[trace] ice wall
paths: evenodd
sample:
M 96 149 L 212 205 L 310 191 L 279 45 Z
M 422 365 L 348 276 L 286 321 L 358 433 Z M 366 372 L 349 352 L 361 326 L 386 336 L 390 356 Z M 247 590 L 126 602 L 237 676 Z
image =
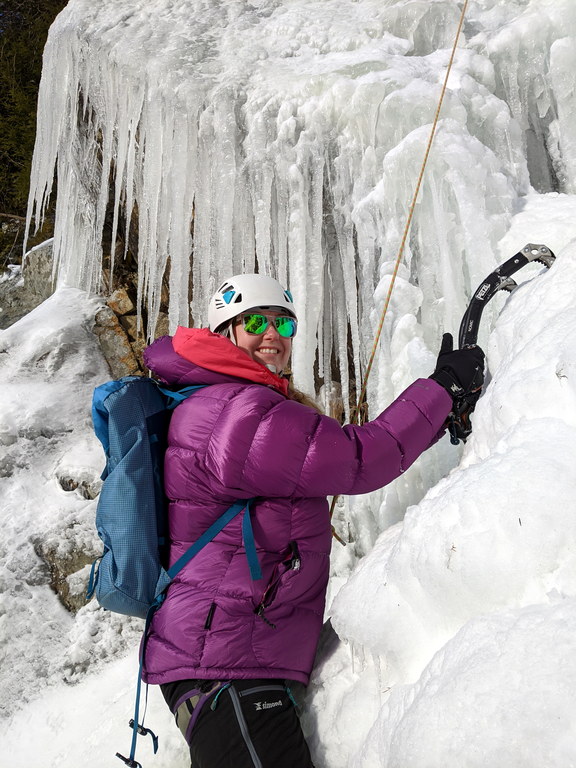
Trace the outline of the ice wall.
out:
M 313 363 L 318 351 L 319 373 L 330 385 L 333 356 L 347 394 L 349 372 L 358 380 L 372 340 L 383 290 L 374 293 L 397 251 L 457 25 L 461 5 L 451 0 L 399 2 L 384 0 L 309 2 L 165 1 L 72 0 L 53 25 L 45 52 L 29 212 L 36 224 L 41 220 L 57 170 L 58 184 L 55 248 L 61 281 L 95 291 L 100 285 L 102 231 L 107 214 L 116 234 L 118 221 L 138 212 L 140 298 L 149 308 L 148 333 L 153 333 L 163 274 L 169 274 L 171 327 L 189 322 L 188 303 L 192 297 L 194 322 L 204 323 L 206 297 L 229 272 L 259 268 L 289 283 L 297 299 L 305 337 L 295 348 L 294 365 L 298 385 L 313 390 Z M 406 278 L 422 295 L 410 309 L 411 337 L 423 336 L 425 346 L 434 349 L 442 328 L 456 329 L 468 294 L 497 260 L 496 246 L 518 197 L 528 191 L 527 146 L 538 180 L 568 189 L 574 139 L 571 114 L 556 110 L 557 92 L 571 88 L 571 50 L 561 39 L 565 32 L 561 3 L 525 2 L 508 7 L 486 0 L 472 3 L 406 253 Z M 371 400 L 391 397 L 390 374 L 396 368 L 387 337 L 381 352 L 382 383 L 375 375 Z M 532 45 L 530 33 L 544 19 L 547 32 Z M 396 375 L 395 391 L 420 371 Z M 400 304 L 393 314 L 396 321 L 407 311 Z
M 553 195 L 531 195 L 524 210 L 516 216 L 503 245 L 510 245 L 526 226 L 550 240 L 565 242 L 552 269 L 525 282 L 509 299 L 495 326 L 487 351 L 492 378 L 474 415 L 475 428 L 459 467 L 431 489 L 420 503 L 409 508 L 402 522 L 386 530 L 337 595 L 331 606 L 332 625 L 354 659 L 352 670 L 343 649 L 323 654 L 312 684 L 311 708 L 319 722 L 311 732 L 323 765 L 349 768 L 466 766 L 470 768 L 535 768 L 543 763 L 559 768 L 575 761 L 573 725 L 566 720 L 576 664 L 559 662 L 564 646 L 572 644 L 576 602 L 576 527 L 573 512 L 576 478 L 573 455 L 576 445 L 576 309 L 573 301 L 576 282 L 576 198 Z M 317 737 L 328 729 L 345 733 L 354 705 L 363 709 L 363 719 L 341 744 Z

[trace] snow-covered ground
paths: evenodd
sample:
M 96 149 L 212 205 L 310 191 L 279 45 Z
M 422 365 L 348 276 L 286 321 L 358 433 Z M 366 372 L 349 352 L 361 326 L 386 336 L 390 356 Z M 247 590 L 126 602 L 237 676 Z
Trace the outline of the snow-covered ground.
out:
M 90 327 L 100 301 L 90 293 L 99 270 L 99 230 L 109 163 L 117 169 L 117 198 L 139 203 L 143 283 L 153 307 L 167 251 L 172 257 L 172 323 L 183 321 L 186 310 L 191 199 L 195 199 L 195 320 L 216 280 L 257 260 L 291 283 L 303 321 L 294 360 L 297 383 L 309 389 L 319 330 L 320 361 L 329 360 L 332 345 L 343 362 L 347 341 L 343 319 L 359 310 L 351 335 L 356 367 L 367 357 L 424 149 L 462 3 L 451 0 L 280 1 L 185 0 L 72 0 L 53 28 L 46 55 L 31 203 L 41 205 L 58 154 L 59 203 L 55 246 L 63 285 L 52 298 L 0 335 L 0 702 L 1 768 L 99 768 L 129 746 L 140 622 L 103 613 L 91 602 L 74 617 L 58 603 L 37 553 L 40 544 L 66 552 L 99 550 L 92 524 L 102 456 L 90 429 L 90 390 L 109 376 Z M 479 337 L 488 357 L 489 383 L 474 415 L 474 433 L 463 451 L 444 439 L 389 489 L 344 504 L 336 513 L 336 528 L 351 541 L 345 549 L 335 542 L 328 612 L 336 635 L 328 631 L 306 702 L 305 724 L 318 768 L 564 768 L 576 764 L 575 655 L 572 651 L 576 627 L 576 300 L 576 8 L 571 0 L 470 1 L 464 32 L 369 390 L 370 407 L 383 408 L 412 378 L 431 372 L 442 330 L 456 332 L 467 298 L 487 272 L 529 242 L 547 244 L 558 256 L 551 271 L 536 265 L 518 274 L 519 289 L 494 298 Z M 143 739 L 138 758 L 146 768 L 185 768 L 186 749 L 156 689 L 150 690 L 147 724 L 162 736 L 156 757 Z M 88 132 L 75 129 L 79 87 L 94 111 Z M 81 591 L 85 570 L 71 578 L 71 590 Z M 103 137 L 101 156 L 90 138 Z

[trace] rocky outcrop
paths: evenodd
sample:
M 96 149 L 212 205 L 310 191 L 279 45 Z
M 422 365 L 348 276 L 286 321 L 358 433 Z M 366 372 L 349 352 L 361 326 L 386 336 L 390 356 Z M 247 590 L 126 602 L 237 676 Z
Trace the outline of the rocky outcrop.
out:
M 51 239 L 29 251 L 24 258 L 22 266 L 25 292 L 36 306 L 49 297 L 55 291 L 55 279 L 53 273 L 53 240 Z
M 143 319 L 137 315 L 135 303 L 131 298 L 129 288 L 125 287 L 118 287 L 106 300 L 106 306 L 96 314 L 94 332 L 98 337 L 103 354 L 108 363 L 113 379 L 128 375 L 144 374 L 146 369 L 142 359 L 142 353 L 147 343 L 143 330 Z M 168 333 L 168 317 L 165 313 L 161 313 L 156 327 L 155 337 Z
M 130 341 L 115 312 L 108 306 L 99 311 L 96 315 L 95 320 L 94 332 L 98 338 L 102 352 L 108 363 L 113 378 L 120 378 L 124 376 L 143 373 Z
M 0 276 L 0 329 L 6 328 L 18 321 L 46 299 L 54 292 L 55 284 L 52 273 L 52 240 L 48 240 L 27 253 L 23 260 L 22 264 L 10 264 L 4 274 Z
M 135 276 L 123 271 L 122 279 L 127 283 L 114 289 L 106 300 L 106 306 L 98 312 L 95 318 L 94 332 L 99 340 L 101 349 L 110 369 L 111 377 L 118 378 L 128 375 L 144 374 L 145 370 L 142 360 L 142 352 L 147 343 L 142 329 L 143 323 L 137 316 L 135 301 L 130 294 L 135 293 L 130 278 Z M 55 291 L 55 280 L 53 274 L 53 240 L 49 240 L 27 252 L 21 264 L 11 264 L 0 278 L 0 330 L 9 327 L 27 314 L 49 297 Z M 160 313 L 155 336 L 168 333 L 168 314 Z
M 77 544 L 73 548 L 63 549 L 61 540 L 48 539 L 36 541 L 34 547 L 36 553 L 48 568 L 51 589 L 55 592 L 65 608 L 74 614 L 86 604 L 86 588 L 92 563 L 99 553 L 78 548 Z M 60 533 L 65 543 L 70 543 L 75 541 L 76 532 L 71 528 L 68 537 L 66 531 Z
M 59 524 L 40 538 L 33 540 L 34 551 L 46 567 L 46 578 L 50 586 L 62 603 L 70 612 L 75 613 L 86 604 L 86 591 L 92 564 L 102 551 L 102 545 L 97 535 L 94 524 L 95 504 L 87 504 L 69 513 Z M 102 484 L 101 480 L 90 473 L 68 473 L 57 473 L 57 480 L 64 492 L 73 493 L 89 501 L 96 500 Z

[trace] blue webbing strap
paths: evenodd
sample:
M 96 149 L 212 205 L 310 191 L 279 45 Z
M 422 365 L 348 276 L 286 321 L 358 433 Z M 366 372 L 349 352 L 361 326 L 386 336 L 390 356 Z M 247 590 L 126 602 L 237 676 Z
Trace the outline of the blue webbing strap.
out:
M 192 544 L 189 548 L 167 571 L 171 581 L 187 563 L 207 544 L 238 514 L 246 507 L 248 508 L 251 500 L 246 501 L 237 501 L 210 526 L 200 537 L 197 541 Z
M 253 581 L 262 579 L 262 573 L 256 550 L 250 512 L 250 504 L 252 500 L 249 500 L 246 504 L 246 509 L 242 523 L 242 533 L 246 556 L 250 570 L 251 578 Z
M 171 389 L 160 386 L 158 388 L 169 400 L 168 409 L 172 410 L 184 400 L 186 399 L 196 391 L 208 385 L 192 385 L 176 391 Z
M 249 565 L 252 579 L 256 580 L 262 577 L 261 570 L 257 556 L 250 516 L 250 505 L 252 499 L 245 501 L 237 501 L 212 524 L 167 571 L 171 581 L 193 557 L 205 546 L 237 515 L 244 509 L 246 509 L 242 525 L 244 544 Z M 133 731 L 130 752 L 128 759 L 119 753 L 115 754 L 130 768 L 143 768 L 135 759 L 135 754 L 138 735 L 151 735 L 155 754 L 158 747 L 158 737 L 150 730 L 139 723 L 139 713 L 143 668 L 147 638 L 151 622 L 155 612 L 162 604 L 165 598 L 165 591 L 157 596 L 147 612 L 140 656 L 134 715 L 130 725 Z
M 130 755 L 127 759 L 117 751 L 116 756 L 122 760 L 129 768 L 142 768 L 141 764 L 135 760 L 135 754 L 138 735 L 145 735 L 150 734 L 153 741 L 153 750 L 155 755 L 158 748 L 158 737 L 150 730 L 145 728 L 139 722 L 139 712 L 142 681 L 142 675 L 144 660 L 146 643 L 151 622 L 154 614 L 164 600 L 164 594 L 157 596 L 147 612 L 140 656 L 134 711 L 134 716 L 129 723 L 132 730 L 132 737 L 130 751 Z
M 96 586 L 98 579 L 98 573 L 96 569 L 99 562 L 102 558 L 102 555 L 93 561 L 90 572 L 89 579 L 86 591 L 86 600 L 90 600 L 95 592 Z

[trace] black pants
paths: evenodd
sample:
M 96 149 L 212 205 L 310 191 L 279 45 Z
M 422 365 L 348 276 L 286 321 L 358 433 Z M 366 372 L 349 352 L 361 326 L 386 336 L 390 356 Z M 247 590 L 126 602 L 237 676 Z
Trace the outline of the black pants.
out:
M 282 680 L 257 679 L 218 683 L 207 681 L 178 681 L 162 685 L 161 689 L 178 725 L 190 746 L 191 768 L 314 768 L 302 731 L 294 702 Z

